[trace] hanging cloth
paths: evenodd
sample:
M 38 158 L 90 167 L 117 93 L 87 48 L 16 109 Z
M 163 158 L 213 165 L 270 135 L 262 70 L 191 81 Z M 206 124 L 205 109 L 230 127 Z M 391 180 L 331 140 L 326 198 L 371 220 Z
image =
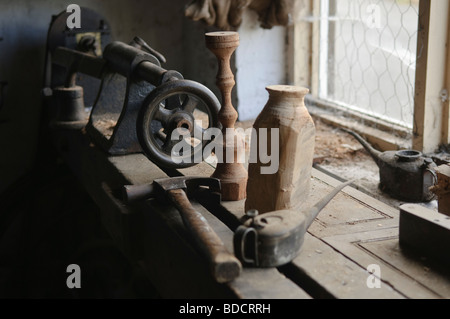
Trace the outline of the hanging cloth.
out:
M 242 16 L 245 9 L 250 9 L 256 12 L 262 28 L 269 29 L 275 26 L 285 26 L 289 23 L 293 6 L 293 0 L 194 0 L 185 7 L 185 16 L 195 21 L 202 21 L 209 26 L 214 26 L 222 30 L 236 30 L 242 22 Z

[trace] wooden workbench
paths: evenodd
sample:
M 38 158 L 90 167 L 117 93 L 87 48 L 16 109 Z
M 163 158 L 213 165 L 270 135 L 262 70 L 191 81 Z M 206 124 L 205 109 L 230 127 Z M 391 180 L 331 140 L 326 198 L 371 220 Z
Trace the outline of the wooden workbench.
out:
M 163 298 L 272 298 L 277 299 L 308 298 L 450 298 L 450 274 L 435 269 L 424 259 L 404 251 L 399 245 L 399 212 L 397 208 L 390 207 L 351 187 L 347 187 L 332 200 L 320 214 L 307 233 L 300 255 L 290 263 L 282 267 L 266 269 L 254 268 L 244 268 L 242 274 L 234 281 L 224 284 L 217 284 L 210 275 L 208 268 L 183 225 L 180 215 L 172 206 L 151 200 L 127 206 L 120 196 L 123 185 L 151 183 L 154 179 L 183 174 L 209 176 L 215 169 L 206 163 L 202 163 L 188 169 L 163 171 L 141 154 L 110 156 L 93 145 L 84 131 L 62 131 L 54 132 L 55 142 L 62 156 L 82 182 L 88 192 L 102 210 L 102 221 L 119 247 L 133 261 L 142 266 L 152 283 Z M 310 207 L 337 185 L 338 181 L 313 168 L 310 198 L 303 206 Z M 232 252 L 233 232 L 215 216 L 198 203 L 194 203 Z M 222 203 L 233 215 L 240 216 L 244 215 L 244 201 Z M 367 269 L 369 265 L 379 266 L 380 283 L 379 288 L 367 284 L 377 279 Z

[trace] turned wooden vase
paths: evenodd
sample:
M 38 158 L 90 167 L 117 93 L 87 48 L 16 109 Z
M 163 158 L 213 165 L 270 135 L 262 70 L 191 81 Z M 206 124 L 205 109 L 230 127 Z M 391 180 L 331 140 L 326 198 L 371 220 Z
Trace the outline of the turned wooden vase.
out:
M 251 142 L 248 172 L 247 197 L 245 204 L 246 211 L 250 209 L 257 209 L 260 214 L 271 211 L 289 209 L 298 210 L 305 201 L 309 193 L 315 142 L 315 125 L 304 103 L 304 97 L 310 91 L 306 88 L 286 85 L 275 85 L 266 87 L 269 94 L 268 101 L 254 123 Z

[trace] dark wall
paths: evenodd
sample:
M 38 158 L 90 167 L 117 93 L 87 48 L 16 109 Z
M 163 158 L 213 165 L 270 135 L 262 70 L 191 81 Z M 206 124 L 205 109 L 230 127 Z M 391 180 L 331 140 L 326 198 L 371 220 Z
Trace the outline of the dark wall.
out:
M 151 1 L 141 0 L 122 1 L 116 0 L 98 0 L 69 2 L 52 0 L 38 0 L 32 1 L 18 0 L 12 1 L 0 0 L 0 82 L 7 82 L 1 95 L 2 105 L 0 111 L 0 193 L 10 185 L 33 168 L 36 154 L 41 111 L 41 94 L 43 79 L 45 47 L 47 31 L 52 16 L 66 10 L 67 6 L 72 3 L 90 8 L 102 14 L 109 23 L 115 40 L 128 42 L 136 35 L 141 37 L 154 48 L 165 55 L 167 62 L 163 68 L 180 71 L 186 78 L 193 79 L 206 85 L 217 94 L 215 86 L 215 60 L 211 53 L 205 48 L 203 39 L 206 28 L 200 24 L 186 19 L 184 15 L 184 7 L 190 0 L 155 0 Z

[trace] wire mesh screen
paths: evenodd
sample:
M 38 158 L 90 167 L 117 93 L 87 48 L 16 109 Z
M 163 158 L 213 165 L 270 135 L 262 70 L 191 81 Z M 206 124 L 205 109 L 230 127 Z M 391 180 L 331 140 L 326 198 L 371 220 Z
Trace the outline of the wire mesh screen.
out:
M 418 1 L 392 0 L 321 0 L 319 88 L 319 97 L 332 102 L 412 129 L 413 121 L 415 72 L 417 47 L 418 10 Z

